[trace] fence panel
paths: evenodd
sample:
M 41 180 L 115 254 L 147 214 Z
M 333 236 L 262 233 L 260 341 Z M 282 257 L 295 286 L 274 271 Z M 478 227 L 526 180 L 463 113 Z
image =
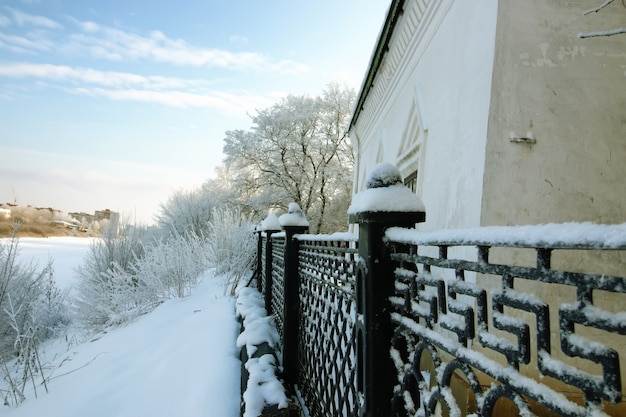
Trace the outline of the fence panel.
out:
M 263 295 L 268 287 L 268 281 L 269 279 L 266 273 L 267 269 L 267 263 L 266 265 L 267 255 L 267 242 L 268 238 L 265 233 L 259 233 L 259 237 L 260 243 L 258 247 L 261 252 L 256 256 L 258 256 L 259 272 L 260 276 L 259 277 L 261 284 L 259 288 Z
M 285 284 L 284 286 L 285 273 L 284 269 L 285 265 L 285 244 L 286 240 L 285 235 L 282 233 L 275 235 L 271 235 L 272 259 L 271 277 L 272 283 L 269 288 L 271 297 L 271 312 L 274 316 L 277 330 L 284 343 L 284 304 L 285 296 L 284 292 Z
M 332 240 L 323 236 L 302 235 L 298 237 L 300 241 L 299 261 L 300 331 L 298 343 L 298 391 L 311 416 L 358 416 L 361 402 L 356 386 L 357 352 L 355 329 L 356 316 L 355 269 L 356 248 L 354 240 Z
M 606 415 L 599 411 L 623 400 L 622 381 L 626 359 L 626 281 L 623 277 L 556 269 L 552 267 L 553 253 L 558 252 L 562 259 L 601 256 L 596 247 L 579 245 L 551 247 L 518 247 L 514 245 L 467 244 L 447 242 L 410 243 L 410 239 L 395 240 L 388 232 L 392 249 L 391 259 L 395 262 L 395 293 L 392 297 L 392 320 L 395 326 L 392 354 L 398 376 L 393 403 L 393 416 L 414 415 L 420 408 L 428 415 L 434 414 L 437 406 L 447 408 L 451 415 L 465 415 L 465 411 L 487 417 L 499 414 L 498 407 L 516 408 L 523 415 L 552 412 L 562 416 Z M 496 259 L 533 259 L 530 263 L 501 264 Z

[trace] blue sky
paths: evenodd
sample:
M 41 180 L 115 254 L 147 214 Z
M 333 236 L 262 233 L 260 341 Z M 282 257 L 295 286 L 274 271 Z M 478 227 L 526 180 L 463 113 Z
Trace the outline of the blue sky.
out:
M 91 211 L 108 208 L 148 223 L 174 190 L 194 188 L 214 175 L 214 168 L 221 164 L 224 131 L 250 128 L 249 114 L 276 102 L 288 94 L 319 94 L 329 82 L 338 82 L 359 89 L 390 1 L 382 0 L 266 0 L 244 1 L 210 0 L 145 1 L 95 0 L 0 0 L 0 203 L 17 201 L 20 205 L 50 206 L 66 211 Z

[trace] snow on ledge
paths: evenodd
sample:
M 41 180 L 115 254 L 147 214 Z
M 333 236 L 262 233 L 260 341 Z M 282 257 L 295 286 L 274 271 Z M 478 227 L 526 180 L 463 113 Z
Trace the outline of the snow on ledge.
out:
M 243 287 L 237 290 L 236 314 L 243 319 L 243 330 L 237 339 L 237 348 L 245 347 L 249 358 L 244 365 L 249 374 L 246 390 L 243 394 L 245 406 L 243 417 L 256 417 L 261 415 L 266 405 L 277 405 L 279 409 L 288 408 L 288 401 L 284 387 L 281 382 L 276 376 L 277 363 L 273 354 L 265 354 L 256 358 L 252 357 L 256 351 L 258 346 L 265 342 L 274 349 L 280 339 L 271 316 L 267 316 L 262 295 L 255 288 Z
M 391 241 L 419 245 L 435 245 L 439 244 L 501 246 L 559 248 L 568 248 L 573 247 L 599 249 L 626 249 L 626 223 L 615 225 L 605 225 L 586 222 L 584 223 L 571 223 L 513 226 L 491 226 L 461 229 L 451 229 L 422 232 L 413 229 L 391 228 L 386 231 L 386 237 Z
M 298 234 L 295 236 L 297 240 L 302 241 L 330 242 L 338 241 L 351 242 L 358 242 L 359 238 L 358 234 L 349 232 L 337 232 L 330 234 Z
M 382 163 L 374 167 L 366 183 L 366 189 L 354 195 L 350 206 L 347 211 L 349 215 L 358 213 L 371 212 L 424 212 L 425 208 L 420 198 L 403 184 L 399 171 L 394 165 L 387 163 Z

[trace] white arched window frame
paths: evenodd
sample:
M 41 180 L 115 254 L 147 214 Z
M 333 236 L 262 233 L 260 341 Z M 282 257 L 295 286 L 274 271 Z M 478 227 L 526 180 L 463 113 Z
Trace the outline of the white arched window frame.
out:
M 419 195 L 421 194 L 422 185 L 423 157 L 427 138 L 428 128 L 427 120 L 425 116 L 424 105 L 421 90 L 418 85 L 414 90 L 413 98 L 401 142 L 396 159 L 396 164 L 403 178 L 406 185 Z

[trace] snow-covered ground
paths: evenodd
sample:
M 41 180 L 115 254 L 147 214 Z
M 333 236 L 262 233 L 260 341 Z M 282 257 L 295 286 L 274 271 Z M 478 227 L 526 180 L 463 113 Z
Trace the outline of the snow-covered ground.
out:
M 93 238 L 59 237 L 52 237 L 48 238 L 19 238 L 20 258 L 20 262 L 28 262 L 32 260 L 40 269 L 46 266 L 49 259 L 53 259 L 54 278 L 59 288 L 63 290 L 71 288 L 74 278 L 74 270 L 80 263 L 83 257 L 88 251 Z
M 64 339 L 45 344 L 43 360 L 52 368 L 47 372 L 52 373 L 46 394 L 43 386 L 37 386 L 38 398 L 31 392 L 25 402 L 16 408 L 0 407 L 0 416 L 13 417 L 55 416 L 72 417 L 148 416 L 152 417 L 167 416 L 205 417 L 209 416 L 234 417 L 239 415 L 240 397 L 240 364 L 236 347 L 239 325 L 235 317 L 234 299 L 224 295 L 223 280 L 208 273 L 189 298 L 168 300 L 152 312 L 120 328 L 93 337 L 82 343 Z M 47 261 L 48 255 L 54 259 L 55 275 L 62 287 L 69 288 L 74 274 L 70 272 L 79 264 L 89 245 L 88 239 L 63 238 L 59 239 L 20 239 L 22 260 L 32 255 L 42 267 Z

